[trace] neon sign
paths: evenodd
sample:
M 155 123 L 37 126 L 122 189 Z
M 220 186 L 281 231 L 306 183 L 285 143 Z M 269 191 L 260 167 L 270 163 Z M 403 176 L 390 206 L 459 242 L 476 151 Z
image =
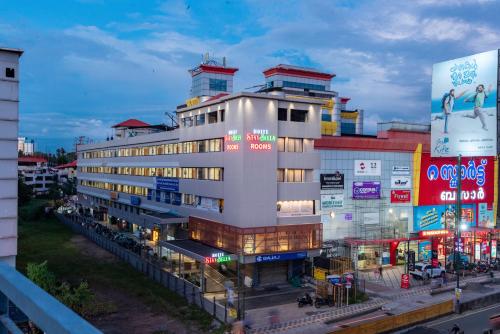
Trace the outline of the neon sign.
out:
M 475 180 L 476 184 L 481 187 L 485 185 L 486 174 L 485 167 L 488 162 L 486 159 L 481 159 L 478 167 L 474 160 L 469 160 L 468 165 L 460 165 L 460 174 L 462 180 Z M 457 184 L 457 166 L 450 164 L 443 164 L 440 169 L 435 164 L 431 164 L 427 170 L 427 177 L 430 181 L 442 179 L 443 180 L 449 181 L 450 188 L 456 188 Z
M 218 263 L 222 263 L 231 261 L 231 259 L 230 255 L 224 255 L 223 251 L 219 253 L 212 253 L 212 256 L 206 257 L 205 258 L 205 263 L 209 264 Z
M 229 130 L 227 135 L 224 136 L 225 148 L 225 150 L 230 152 L 233 151 L 239 151 L 240 146 L 239 143 L 242 139 L 242 138 L 241 134 L 237 134 L 237 130 Z
M 253 129 L 252 133 L 246 133 L 246 139 L 250 144 L 250 149 L 254 151 L 268 151 L 272 150 L 272 142 L 276 142 L 276 135 L 269 134 L 269 130 L 265 129 Z

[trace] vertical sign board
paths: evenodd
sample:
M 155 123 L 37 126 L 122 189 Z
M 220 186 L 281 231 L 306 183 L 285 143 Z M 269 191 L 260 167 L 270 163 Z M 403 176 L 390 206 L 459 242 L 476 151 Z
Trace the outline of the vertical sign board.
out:
M 496 258 L 497 254 L 497 240 L 491 240 L 491 258 Z
M 472 157 L 481 156 L 495 156 L 497 152 L 497 95 L 498 73 L 498 49 L 465 57 L 434 64 L 432 76 L 431 131 L 431 153 L 433 157 L 455 157 L 459 155 Z

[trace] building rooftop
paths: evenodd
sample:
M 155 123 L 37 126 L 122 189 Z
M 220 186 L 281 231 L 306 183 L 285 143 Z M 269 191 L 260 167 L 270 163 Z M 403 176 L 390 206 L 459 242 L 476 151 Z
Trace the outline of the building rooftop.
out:
M 148 127 L 151 125 L 149 124 L 144 122 L 136 119 L 129 119 L 125 121 L 112 126 L 114 128 L 122 127 L 133 128 L 144 127 Z
M 301 67 L 283 64 L 279 64 L 279 65 L 269 68 L 263 71 L 264 75 L 266 78 L 272 75 L 279 74 L 294 76 L 300 77 L 311 78 L 322 80 L 331 80 L 336 75 L 328 73 L 319 71 L 315 69 L 305 67 Z
M 48 161 L 47 159 L 43 157 L 33 156 L 24 156 L 18 158 L 18 163 L 47 163 Z
M 71 162 L 66 164 L 59 165 L 53 168 L 59 169 L 70 168 L 76 168 L 77 166 L 77 160 L 75 160 Z
M 15 48 L 11 48 L 3 47 L 0 46 L 0 51 L 16 53 L 20 55 L 22 55 L 24 51 L 20 49 Z

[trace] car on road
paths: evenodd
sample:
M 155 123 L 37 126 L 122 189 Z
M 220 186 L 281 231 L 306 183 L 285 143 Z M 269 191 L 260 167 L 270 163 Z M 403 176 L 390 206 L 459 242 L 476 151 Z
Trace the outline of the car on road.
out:
M 411 271 L 410 272 L 410 276 L 411 274 L 413 278 L 418 279 L 425 279 L 436 278 L 441 277 L 445 275 L 445 270 L 443 267 L 439 266 L 435 267 L 430 264 L 420 263 L 416 263 L 415 266 L 415 270 Z

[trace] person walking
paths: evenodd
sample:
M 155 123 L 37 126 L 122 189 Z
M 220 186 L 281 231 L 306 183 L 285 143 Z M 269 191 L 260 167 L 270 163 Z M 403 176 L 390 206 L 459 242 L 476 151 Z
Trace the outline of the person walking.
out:
M 465 102 L 474 102 L 474 114 L 464 115 L 464 117 L 475 119 L 479 117 L 483 130 L 488 131 L 487 127 L 483 108 L 485 100 L 488 96 L 491 90 L 491 84 L 488 88 L 488 92 L 486 92 L 483 84 L 479 84 L 476 88 L 476 94 L 466 99 Z
M 383 268 L 381 264 L 378 269 L 379 273 L 379 276 L 380 280 L 383 280 Z
M 441 100 L 441 105 L 442 115 L 438 116 L 435 117 L 435 120 L 439 119 L 444 120 L 444 126 L 443 133 L 447 134 L 448 132 L 448 120 L 451 115 L 453 111 L 455 100 L 458 99 L 463 96 L 466 92 L 466 90 L 462 92 L 457 95 L 455 95 L 455 89 L 450 89 L 450 91 L 444 94 Z

